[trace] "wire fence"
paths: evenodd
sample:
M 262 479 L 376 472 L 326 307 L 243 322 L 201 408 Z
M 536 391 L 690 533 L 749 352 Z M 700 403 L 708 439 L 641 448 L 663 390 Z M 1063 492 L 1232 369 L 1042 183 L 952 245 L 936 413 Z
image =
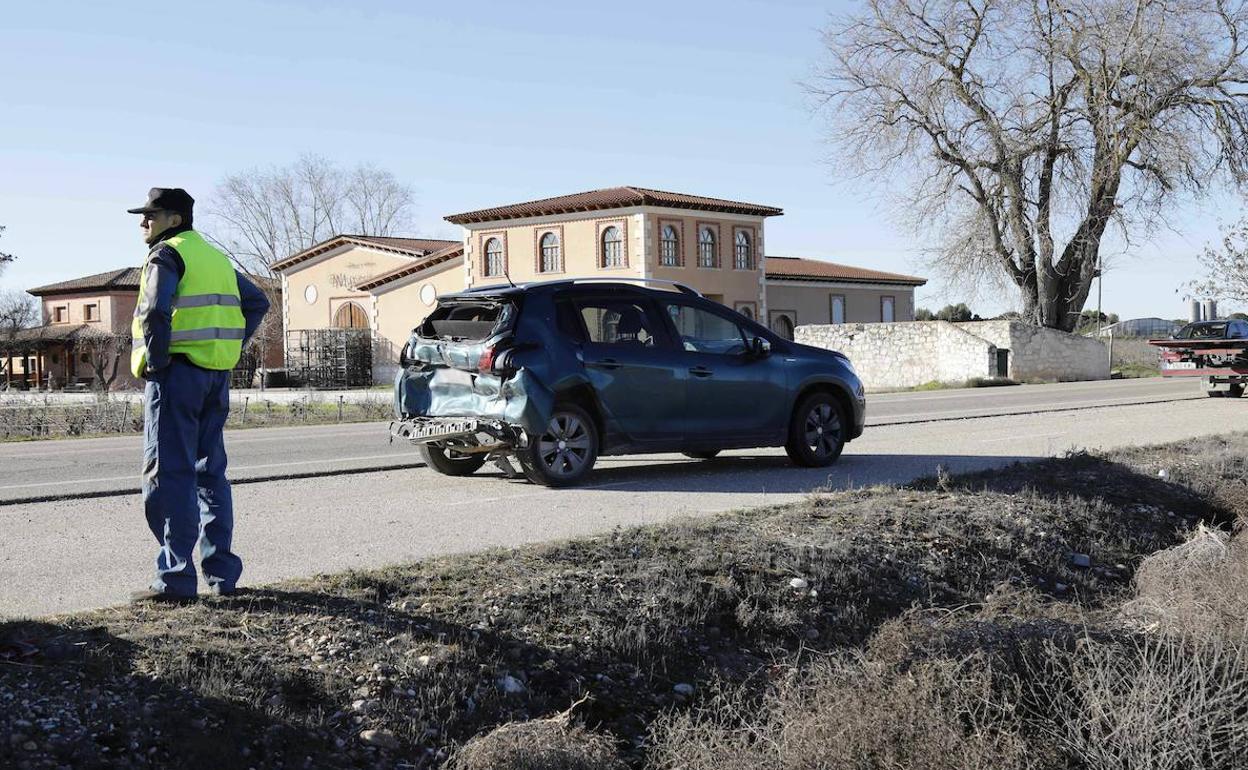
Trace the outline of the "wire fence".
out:
M 143 406 L 140 399 L 102 399 L 94 402 L 64 403 L 50 402 L 0 403 L 0 441 L 38 440 L 69 437 L 137 434 L 143 431 Z M 258 396 L 240 396 L 232 398 L 227 428 L 288 426 L 387 420 L 393 415 L 393 400 L 389 395 L 381 394 L 348 398 L 341 395 L 324 396 L 311 394 L 291 400 L 276 400 Z

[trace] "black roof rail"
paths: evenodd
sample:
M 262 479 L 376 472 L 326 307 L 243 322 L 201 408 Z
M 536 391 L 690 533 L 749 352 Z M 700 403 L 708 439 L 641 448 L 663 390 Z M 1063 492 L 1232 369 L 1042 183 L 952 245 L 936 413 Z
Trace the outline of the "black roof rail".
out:
M 567 278 L 521 284 L 518 286 L 524 288 L 576 284 L 599 283 L 626 283 L 655 284 L 673 287 L 680 292 L 687 295 L 701 297 L 700 292 L 682 283 L 672 280 L 624 276 L 618 277 L 607 277 L 591 277 Z

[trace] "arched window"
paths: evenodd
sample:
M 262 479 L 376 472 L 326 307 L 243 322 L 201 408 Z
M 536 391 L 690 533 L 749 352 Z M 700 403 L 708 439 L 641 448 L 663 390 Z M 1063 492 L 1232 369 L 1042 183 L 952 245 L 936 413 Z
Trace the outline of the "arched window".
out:
M 750 320 L 754 320 L 754 313 L 752 305 L 748 304 L 742 304 L 737 307 L 738 312 Z
M 793 340 L 794 336 L 794 325 L 791 319 L 786 315 L 779 315 L 775 317 L 775 325 L 773 330 L 782 337 L 787 340 Z
M 737 269 L 748 270 L 753 269 L 753 255 L 751 239 L 749 233 L 743 230 L 737 230 L 735 238 L 735 252 L 734 267 Z
M 355 302 L 347 302 L 339 307 L 334 316 L 333 326 L 337 328 L 369 328 L 367 316 L 363 308 Z
M 557 272 L 562 271 L 559 236 L 553 232 L 547 232 L 540 238 L 540 257 L 539 272 Z
M 485 244 L 485 276 L 494 276 L 503 275 L 505 272 L 502 244 L 500 239 L 496 238 L 488 238 Z
M 623 242 L 620 229 L 615 226 L 609 226 L 602 233 L 602 268 L 623 267 Z
M 660 264 L 664 266 L 680 266 L 681 263 L 679 253 L 679 237 L 675 228 L 671 225 L 663 225 L 660 237 Z
M 718 266 L 716 247 L 716 237 L 714 231 L 709 227 L 704 226 L 699 230 L 698 247 L 698 266 L 701 267 L 713 268 Z

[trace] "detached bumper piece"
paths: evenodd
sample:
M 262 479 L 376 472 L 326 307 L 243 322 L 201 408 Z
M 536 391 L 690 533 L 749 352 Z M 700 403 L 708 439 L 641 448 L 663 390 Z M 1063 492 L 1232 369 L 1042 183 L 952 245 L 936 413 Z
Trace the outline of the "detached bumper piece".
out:
M 390 426 L 391 437 L 407 441 L 413 444 L 422 444 L 443 441 L 448 439 L 474 436 L 483 429 L 478 420 L 461 418 L 415 417 L 401 421 L 391 421 Z

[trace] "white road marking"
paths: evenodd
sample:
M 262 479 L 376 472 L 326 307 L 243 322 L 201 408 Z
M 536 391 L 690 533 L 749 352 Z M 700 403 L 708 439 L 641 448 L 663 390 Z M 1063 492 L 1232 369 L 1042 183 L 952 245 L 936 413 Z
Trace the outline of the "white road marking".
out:
M 1192 395 L 1142 401 L 1137 398 L 1125 398 L 1064 405 L 1057 404 L 1047 405 L 1034 405 L 1020 404 L 1000 407 L 1001 411 L 985 414 L 982 408 L 976 408 L 953 411 L 908 413 L 879 416 L 884 422 L 875 423 L 868 417 L 867 427 L 882 426 L 905 420 L 927 421 L 966 418 L 984 418 L 1000 416 L 1016 416 L 1022 414 L 1074 411 L 1080 409 L 1093 409 L 1101 407 L 1129 405 L 1144 405 L 1182 400 L 1199 400 L 1202 396 Z
M 121 448 L 129 448 L 129 444 L 142 440 L 140 433 L 128 436 L 102 437 L 86 441 L 105 440 L 112 442 L 106 447 L 74 447 L 45 452 L 23 452 L 19 450 L 33 442 L 16 442 L 12 445 L 2 447 L 6 450 L 11 448 L 11 452 L 0 452 L 0 456 L 7 454 L 19 456 L 23 458 L 64 456 L 70 454 L 82 454 L 114 452 Z M 235 438 L 235 429 L 226 431 L 227 448 L 238 445 L 290 440 L 290 435 Z M 308 438 L 317 438 L 358 435 L 368 431 L 354 430 L 317 431 Z M 248 432 L 255 430 L 280 430 L 280 428 L 262 428 L 258 429 L 240 429 Z M 372 430 L 376 430 L 376 423 L 368 423 Z M 70 440 L 54 440 L 61 444 Z M 386 437 L 384 430 L 377 435 Z M 303 429 L 315 426 L 299 426 Z
M 229 469 L 230 475 L 235 477 L 235 481 L 242 480 L 235 476 L 241 472 L 263 469 L 287 467 L 316 464 L 335 463 L 370 460 L 393 459 L 400 457 L 393 454 L 382 455 L 347 457 L 255 465 Z M 0 490 L 4 490 L 56 486 L 71 484 L 84 484 L 123 481 L 139 481 L 139 474 L 116 477 L 106 477 L 89 479 L 71 480 L 0 486 Z
M 1015 442 L 1031 439 L 1048 439 L 1065 437 L 1065 433 L 1052 433 L 1050 434 L 1032 434 L 1014 435 L 989 439 L 979 439 L 980 443 Z

